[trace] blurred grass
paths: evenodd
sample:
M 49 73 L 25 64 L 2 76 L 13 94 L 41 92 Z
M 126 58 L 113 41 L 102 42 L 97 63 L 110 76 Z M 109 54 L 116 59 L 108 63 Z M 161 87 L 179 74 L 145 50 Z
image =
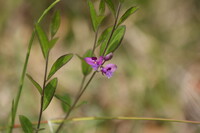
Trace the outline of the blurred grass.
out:
M 127 26 L 127 32 L 120 48 L 116 52 L 112 62 L 118 65 L 118 69 L 113 78 L 108 80 L 99 74 L 89 87 L 82 99 L 88 101 L 88 104 L 75 111 L 71 116 L 142 116 L 184 119 L 184 112 L 180 95 L 181 89 L 180 85 L 183 81 L 182 70 L 186 70 L 200 61 L 200 43 L 199 39 L 200 31 L 200 8 L 200 4 L 199 0 L 193 0 L 189 1 L 179 0 L 175 1 L 171 0 L 166 1 L 150 0 L 126 0 L 122 12 L 131 5 L 136 5 L 141 8 L 130 18 L 125 23 Z M 41 12 L 53 1 L 48 1 L 30 0 L 26 1 L 20 0 L 0 1 L 1 14 L 0 17 L 0 68 L 1 72 L 0 79 L 0 106 L 1 110 L 0 115 L 0 125 L 4 125 L 7 120 L 11 105 L 11 102 L 16 93 L 25 55 L 28 39 L 30 38 L 34 23 Z M 82 55 L 86 50 L 92 46 L 94 35 L 91 30 L 89 12 L 87 5 L 85 1 L 80 1 L 66 0 L 57 5 L 55 9 L 61 10 L 62 16 L 62 21 L 61 26 L 57 35 L 60 39 L 56 47 L 51 54 L 51 65 L 61 54 L 72 52 Z M 183 132 L 183 125 L 171 123 L 119 121 L 121 122 L 101 121 L 103 122 L 79 122 L 68 125 L 65 127 L 75 127 L 68 130 L 72 132 L 103 133 L 120 133 L 125 132 L 148 133 Z M 82 78 L 79 58 L 75 57 L 70 63 L 59 71 L 57 75 L 59 79 L 58 93 L 68 93 L 72 96 L 74 96 L 79 87 Z M 31 120 L 36 121 L 38 116 L 39 108 L 39 96 L 37 91 L 27 79 L 23 90 L 18 113 L 28 116 Z M 37 41 L 35 41 L 31 54 L 28 72 L 40 83 L 42 83 L 43 72 L 44 68 L 44 61 Z M 58 118 L 64 115 L 58 100 L 54 99 L 48 110 L 44 112 L 44 120 Z M 113 20 L 109 13 L 102 28 L 113 24 Z M 53 12 L 52 12 L 43 24 L 47 31 L 49 30 L 47 26 Z

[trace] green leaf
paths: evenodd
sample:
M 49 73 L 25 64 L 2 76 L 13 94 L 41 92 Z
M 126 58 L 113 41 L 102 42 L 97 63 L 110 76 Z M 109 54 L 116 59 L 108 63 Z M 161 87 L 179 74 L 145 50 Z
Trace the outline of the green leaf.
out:
M 124 26 L 119 26 L 114 32 L 109 44 L 108 43 L 108 47 L 105 53 L 106 56 L 108 54 L 115 51 L 119 46 L 120 45 L 125 33 L 126 27 Z M 107 44 L 109 37 L 109 35 L 106 39 L 106 41 L 101 44 L 100 51 L 100 55 L 103 55 L 104 50 Z
M 73 56 L 73 54 L 68 54 L 64 55 L 58 58 L 52 66 L 48 76 L 48 80 L 63 66 L 70 61 Z
M 25 75 L 28 77 L 28 78 L 37 89 L 38 90 L 41 95 L 42 93 L 42 89 L 40 85 L 28 74 Z
M 82 72 L 84 76 L 88 76 L 86 75 L 90 74 L 91 70 L 92 72 L 92 68 L 89 64 L 88 65 L 84 59 L 86 57 L 91 57 L 92 53 L 92 50 L 90 50 L 86 51 L 86 52 L 83 56 L 82 61 L 81 59 L 82 63 Z
M 69 95 L 69 94 L 60 95 L 56 94 L 55 97 L 61 101 L 61 104 L 64 112 L 68 112 L 71 106 L 71 99 Z
M 105 43 L 109 40 L 106 41 L 106 40 L 108 37 L 108 35 L 109 37 L 113 27 L 109 27 L 103 31 L 99 38 L 97 44 L 97 48 L 101 43 Z
M 55 39 L 50 40 L 49 45 L 49 49 L 52 49 L 58 40 L 58 38 L 53 38 Z
M 97 16 L 93 3 L 89 0 L 88 0 L 88 4 L 90 9 L 90 14 L 93 27 L 94 31 L 96 31 L 98 27 Z
M 45 58 L 46 58 L 49 50 L 49 45 L 48 47 L 49 43 L 49 42 L 46 34 L 41 27 L 37 24 L 35 28 L 36 28 L 36 30 L 40 44 L 44 57 Z
M 122 16 L 119 21 L 117 25 L 118 26 L 124 22 L 131 14 L 135 13 L 138 9 L 138 7 L 132 7 L 128 9 Z
M 19 119 L 23 130 L 25 133 L 33 133 L 33 129 L 32 124 L 28 118 L 22 115 L 19 115 Z
M 113 0 L 105 0 L 106 3 L 108 7 L 113 14 L 115 17 L 116 15 L 116 13 L 114 5 L 112 1 Z
M 99 26 L 102 22 L 105 17 L 101 15 L 99 17 L 97 14 L 94 7 L 93 3 L 89 0 L 88 0 L 88 4 L 90 9 L 90 14 L 92 22 L 94 32 L 95 31 L 96 32 Z
M 105 12 L 105 1 L 103 0 L 101 0 L 99 5 L 99 9 L 100 15 L 103 15 Z
M 54 14 L 50 27 L 51 29 L 51 35 L 52 39 L 57 32 L 60 26 L 61 19 L 60 14 L 59 10 L 58 12 L 57 10 Z
M 53 97 L 57 86 L 57 82 L 58 82 L 57 78 L 55 78 L 51 80 L 46 86 L 44 92 L 43 111 L 47 108 L 51 101 Z

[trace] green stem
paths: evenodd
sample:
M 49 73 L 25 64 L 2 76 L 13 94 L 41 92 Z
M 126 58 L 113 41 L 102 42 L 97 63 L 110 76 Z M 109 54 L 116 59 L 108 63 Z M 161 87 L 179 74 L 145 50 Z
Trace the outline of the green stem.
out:
M 67 120 L 69 116 L 72 111 L 76 106 L 77 103 L 85 91 L 92 80 L 96 73 L 96 70 L 92 75 L 88 81 L 85 86 L 77 96 L 73 104 L 67 113 L 64 119 L 65 120 Z M 60 131 L 64 124 L 64 121 L 62 122 L 61 123 L 57 129 L 55 133 L 58 133 Z
M 94 46 L 93 44 L 92 55 L 91 56 L 94 54 L 96 46 L 98 35 L 99 27 L 98 27 L 96 32 L 95 33 Z
M 84 75 L 82 79 L 81 84 L 79 90 L 78 94 L 79 93 L 80 93 L 82 89 L 85 82 L 86 76 Z
M 66 120 L 51 120 L 52 123 L 60 123 L 64 121 L 66 122 L 69 121 L 82 121 L 97 120 L 142 120 L 157 121 L 170 122 L 185 123 L 196 124 L 200 124 L 200 121 L 196 121 L 182 120 L 175 119 L 159 118 L 143 117 L 81 117 L 79 118 L 73 118 Z
M 48 67 L 49 53 L 47 55 L 45 67 L 45 71 L 43 84 L 43 88 L 41 96 L 41 103 L 39 116 L 38 121 L 37 130 L 36 128 L 36 133 L 38 133 L 38 132 L 40 128 L 40 124 L 42 116 L 43 110 L 44 96 L 45 89 L 47 80 L 47 75 Z
M 84 121 L 99 120 L 141 120 L 156 121 L 171 122 L 183 123 L 194 124 L 200 124 L 200 121 L 196 121 L 184 120 L 173 119 L 161 118 L 145 117 L 78 117 L 76 118 L 70 118 L 67 120 L 55 120 L 41 121 L 41 124 L 47 124 L 49 122 L 56 124 L 58 124 L 63 122 L 67 122 L 74 121 L 72 122 L 80 121 Z M 19 128 L 22 126 L 19 124 L 17 124 L 13 127 L 15 128 Z M 7 127 L 0 127 L 0 131 L 4 130 Z M 37 122 L 32 122 L 33 125 L 37 125 Z
M 107 43 L 102 55 L 103 56 L 104 56 L 108 47 L 114 32 L 117 27 L 117 23 L 119 15 L 119 13 L 121 9 L 121 3 L 119 3 L 116 14 L 114 25 L 111 32 L 110 36 Z
M 22 89 L 24 84 L 24 80 L 26 72 L 29 59 L 30 52 L 32 47 L 32 45 L 35 35 L 35 29 L 34 29 L 31 36 L 28 47 L 26 55 L 25 62 L 23 68 L 23 69 L 20 80 L 20 84 L 18 88 L 17 96 L 16 97 L 14 106 L 14 110 L 11 116 L 12 118 L 9 125 L 8 130 L 7 132 L 10 133 L 12 132 L 13 126 L 14 125 L 17 111 L 19 102 L 21 95 Z M 57 0 L 51 4 L 43 13 L 38 20 L 37 23 L 40 23 L 44 17 L 49 11 L 49 10 L 57 4 L 60 0 Z

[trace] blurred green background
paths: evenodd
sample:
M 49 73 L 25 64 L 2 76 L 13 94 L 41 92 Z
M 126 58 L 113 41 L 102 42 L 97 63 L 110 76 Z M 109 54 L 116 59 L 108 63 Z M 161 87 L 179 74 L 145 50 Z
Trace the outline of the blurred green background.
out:
M 124 23 L 128 27 L 124 39 L 120 48 L 114 53 L 114 57 L 111 62 L 118 65 L 118 69 L 110 80 L 100 74 L 98 74 L 95 78 L 84 95 L 81 100 L 89 102 L 73 112 L 71 117 L 94 116 L 125 116 L 156 117 L 195 120 L 200 120 L 200 115 L 199 111 L 200 103 L 200 62 L 200 0 L 192 0 L 188 1 L 184 0 L 125 0 L 121 13 L 121 16 L 130 6 L 139 6 L 139 10 Z M 33 28 L 34 24 L 45 8 L 46 8 L 54 1 L 26 0 L 9 0 L 5 1 L 1 0 L 0 3 L 0 72 L 0 125 L 4 126 L 7 122 L 11 107 L 12 100 L 16 95 L 22 70 L 28 44 Z M 57 35 L 60 39 L 50 55 L 50 65 L 61 55 L 67 53 L 73 53 L 81 55 L 93 45 L 94 37 L 92 30 L 88 7 L 85 0 L 62 0 L 47 16 L 41 25 L 48 31 L 50 22 L 53 12 L 57 9 L 61 11 L 62 18 L 61 25 Z M 197 126 L 175 123 L 168 123 L 149 121 L 124 121 L 114 120 L 111 121 L 70 122 L 66 127 L 67 131 L 75 133 L 180 133 L 198 133 Z M 61 94 L 65 93 L 69 93 L 71 97 L 74 97 L 79 88 L 82 76 L 81 71 L 80 61 L 75 55 L 72 60 L 55 75 L 59 78 L 59 84 L 56 92 Z M 38 117 L 40 97 L 37 91 L 26 77 L 18 112 L 18 114 L 23 114 L 33 121 L 37 121 Z M 44 60 L 37 39 L 35 39 L 31 52 L 27 73 L 31 74 L 41 85 L 43 81 L 44 67 Z M 58 100 L 54 98 L 48 109 L 43 113 L 43 120 L 57 119 L 63 117 L 64 113 Z M 113 24 L 113 16 L 107 11 L 107 17 L 99 32 L 101 32 L 107 27 Z M 46 128 L 45 132 L 49 132 L 48 124 L 41 126 Z M 99 0 L 95 0 L 95 5 L 98 7 Z M 15 129 L 14 132 L 21 132 L 21 129 Z M 117 0 L 113 1 L 117 6 Z M 96 54 L 99 54 L 97 49 Z

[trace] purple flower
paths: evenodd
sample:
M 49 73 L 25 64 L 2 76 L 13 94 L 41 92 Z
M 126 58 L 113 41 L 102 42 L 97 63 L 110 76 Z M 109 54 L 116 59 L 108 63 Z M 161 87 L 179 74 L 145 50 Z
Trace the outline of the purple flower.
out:
M 104 60 L 107 61 L 111 59 L 112 59 L 113 55 L 113 53 L 111 53 L 107 54 L 105 57 L 104 55 Z
M 113 74 L 113 72 L 115 72 L 117 68 L 118 67 L 114 64 L 109 64 L 104 67 L 102 67 L 101 71 L 104 76 L 104 74 L 109 78 L 111 78 Z
M 95 57 L 88 57 L 84 58 L 84 59 L 88 64 L 92 66 L 92 67 L 95 71 L 98 70 L 99 67 L 103 64 L 104 60 L 104 59 L 101 55 L 99 58 Z

